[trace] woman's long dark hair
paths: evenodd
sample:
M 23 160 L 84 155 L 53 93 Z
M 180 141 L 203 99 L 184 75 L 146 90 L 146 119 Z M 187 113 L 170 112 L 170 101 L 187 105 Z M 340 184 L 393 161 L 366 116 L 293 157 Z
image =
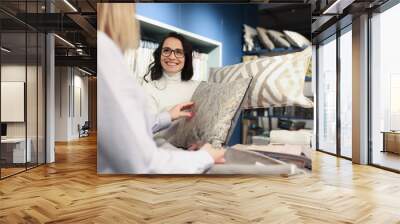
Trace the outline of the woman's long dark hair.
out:
M 151 81 L 158 80 L 162 77 L 163 73 L 163 69 L 161 63 L 161 53 L 163 45 L 166 39 L 172 37 L 177 39 L 181 41 L 182 44 L 185 57 L 185 61 L 184 66 L 181 72 L 181 80 L 183 81 L 187 81 L 191 79 L 193 75 L 192 54 L 192 47 L 190 43 L 181 35 L 175 32 L 171 32 L 163 38 L 157 49 L 153 52 L 154 61 L 149 65 L 148 70 L 145 76 L 144 77 L 144 81 L 148 82 L 147 76 L 149 76 L 150 74 Z

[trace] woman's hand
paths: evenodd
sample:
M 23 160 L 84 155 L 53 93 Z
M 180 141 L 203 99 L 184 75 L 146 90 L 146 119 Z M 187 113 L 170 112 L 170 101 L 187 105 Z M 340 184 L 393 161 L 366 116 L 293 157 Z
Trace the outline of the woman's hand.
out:
M 194 116 L 194 112 L 189 112 L 184 110 L 190 109 L 194 106 L 194 102 L 187 102 L 185 103 L 179 104 L 175 106 L 170 110 L 168 112 L 170 113 L 172 122 L 173 121 L 182 118 L 191 118 Z
M 189 146 L 187 149 L 187 150 L 192 151 L 196 151 L 200 149 L 205 143 L 206 142 L 199 141 L 190 145 Z
M 224 155 L 226 150 L 222 148 L 219 149 L 212 147 L 208 142 L 201 147 L 201 150 L 204 150 L 208 152 L 213 159 L 215 164 L 221 164 L 225 163 L 225 160 Z

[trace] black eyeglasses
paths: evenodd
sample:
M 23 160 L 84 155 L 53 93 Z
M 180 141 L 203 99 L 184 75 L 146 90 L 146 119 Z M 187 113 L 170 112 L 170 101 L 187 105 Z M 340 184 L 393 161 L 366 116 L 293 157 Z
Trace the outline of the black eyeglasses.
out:
M 183 49 L 178 49 L 172 50 L 172 49 L 168 47 L 163 47 L 165 48 L 162 48 L 161 54 L 166 57 L 169 57 L 172 53 L 173 51 L 175 56 L 177 58 L 182 58 L 184 57 L 184 53 Z

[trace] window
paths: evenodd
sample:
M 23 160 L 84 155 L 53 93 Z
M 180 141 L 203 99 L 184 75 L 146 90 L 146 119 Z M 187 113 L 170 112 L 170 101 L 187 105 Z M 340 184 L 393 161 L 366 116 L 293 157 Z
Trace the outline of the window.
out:
M 400 130 L 400 69 L 398 57 L 400 50 L 400 45 L 396 44 L 400 38 L 400 34 L 396 28 L 400 19 L 400 3 L 381 13 L 373 15 L 371 19 L 371 29 L 372 36 L 371 56 L 372 62 L 371 66 L 372 70 L 371 75 L 371 96 L 370 100 L 371 108 L 370 114 L 371 124 L 372 153 L 371 155 L 373 164 L 397 170 L 400 170 L 400 155 L 386 150 L 384 136 L 383 132 L 389 132 L 393 130 Z M 396 140 L 392 139 L 390 144 L 398 144 L 394 148 L 400 148 L 400 133 Z
M 351 26 L 344 29 L 340 37 L 340 145 L 340 154 L 345 157 L 352 158 L 352 93 L 352 37 Z
M 318 48 L 318 109 L 318 149 L 324 151 L 332 153 L 336 153 L 336 94 L 336 45 L 336 35 L 330 38 Z

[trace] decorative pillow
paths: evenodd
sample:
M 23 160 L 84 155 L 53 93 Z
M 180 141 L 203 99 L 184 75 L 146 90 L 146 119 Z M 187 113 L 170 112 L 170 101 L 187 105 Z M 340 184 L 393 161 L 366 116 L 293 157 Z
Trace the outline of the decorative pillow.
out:
M 263 57 L 253 61 L 233 65 L 215 69 L 211 69 L 209 77 L 209 82 L 224 83 L 242 78 L 249 77 L 253 77 L 251 85 L 244 104 L 244 108 L 262 108 L 286 106 L 292 106 L 297 105 L 305 108 L 309 108 L 313 107 L 313 102 L 309 99 L 305 97 L 303 93 L 305 76 L 308 64 L 311 59 L 311 46 L 302 51 L 284 55 L 268 57 Z
M 311 46 L 311 42 L 309 40 L 299 33 L 293 31 L 289 31 L 285 30 L 282 32 L 285 34 L 286 38 L 291 44 L 293 46 L 301 48 L 305 48 L 309 46 Z
M 289 42 L 285 39 L 286 37 L 283 33 L 275 30 L 267 30 L 267 32 L 269 36 L 276 46 L 280 47 L 289 48 L 291 46 Z
M 202 82 L 195 91 L 191 99 L 195 104 L 194 110 L 195 115 L 191 120 L 184 119 L 180 120 L 178 126 L 177 131 L 173 138 L 169 141 L 174 145 L 178 147 L 187 148 L 191 144 L 199 142 L 206 142 L 210 143 L 215 147 L 220 147 L 228 142 L 233 125 L 238 117 L 237 115 L 251 81 L 248 77 L 247 79 L 239 79 L 235 81 L 227 83 L 212 83 Z
M 306 124 L 304 121 L 297 121 L 293 122 L 291 127 L 290 130 L 297 130 L 304 129 Z
M 281 129 L 290 130 L 293 124 L 294 123 L 290 120 L 286 119 L 278 119 L 278 127 Z
M 270 144 L 284 144 L 303 145 L 310 145 L 312 142 L 312 137 L 313 135 L 312 130 L 301 129 L 301 130 L 294 131 L 286 130 L 271 130 L 270 135 Z
M 262 45 L 266 48 L 270 50 L 273 50 L 275 47 L 274 43 L 271 40 L 268 36 L 267 34 L 267 30 L 263 28 L 259 27 L 256 28 L 258 35 L 258 36 L 260 40 Z
M 252 51 L 254 48 L 255 42 L 254 44 L 254 39 L 257 35 L 257 33 L 256 29 L 245 24 L 243 24 L 244 37 L 243 35 L 244 41 L 245 43 L 243 47 L 243 51 Z

